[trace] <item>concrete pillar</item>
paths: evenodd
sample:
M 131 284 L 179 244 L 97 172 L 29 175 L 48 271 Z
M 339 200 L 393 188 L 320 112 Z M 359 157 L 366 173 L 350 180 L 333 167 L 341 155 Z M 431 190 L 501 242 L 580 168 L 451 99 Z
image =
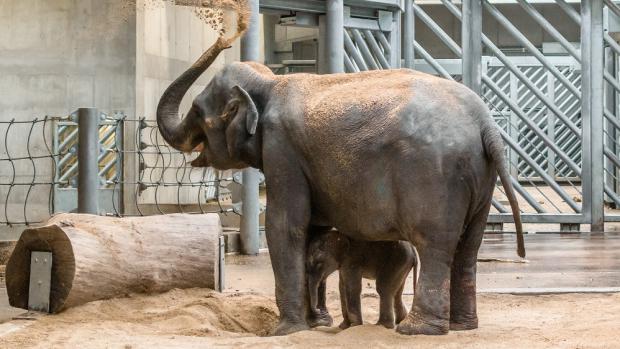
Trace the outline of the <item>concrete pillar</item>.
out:
M 99 114 L 97 108 L 80 108 L 77 113 L 78 121 L 78 213 L 99 214 L 98 190 L 100 182 L 98 162 L 99 154 Z
M 327 70 L 328 73 L 344 73 L 344 9 L 343 0 L 327 0 L 327 5 L 326 20 L 325 24 L 326 28 L 325 43 Z
M 482 7 L 481 0 L 463 0 L 462 27 L 462 51 L 463 83 L 475 92 L 481 94 L 481 67 L 482 45 Z
M 276 47 L 275 28 L 279 21 L 279 15 L 269 15 L 263 14 L 263 24 L 264 46 L 264 58 L 265 64 L 275 64 L 279 63 L 275 53 Z
M 245 254 L 253 255 L 259 253 L 259 170 L 252 168 L 247 168 L 242 171 L 242 214 L 240 224 L 241 252 Z M 260 53 L 259 2 L 258 0 L 247 0 L 251 11 L 250 23 L 248 29 L 241 39 L 241 61 L 258 61 Z
M 603 133 L 604 119 L 603 115 L 604 101 L 604 74 L 603 15 L 603 0 L 583 0 L 581 4 L 581 36 L 582 68 L 582 104 L 583 144 L 582 148 L 583 156 L 583 169 L 582 173 L 583 193 L 583 213 L 590 218 L 591 232 L 604 232 L 604 138 Z
M 405 68 L 414 69 L 414 62 L 415 56 L 414 51 L 415 29 L 415 17 L 413 5 L 413 0 L 405 0 L 405 6 L 403 22 L 403 48 L 404 62 Z

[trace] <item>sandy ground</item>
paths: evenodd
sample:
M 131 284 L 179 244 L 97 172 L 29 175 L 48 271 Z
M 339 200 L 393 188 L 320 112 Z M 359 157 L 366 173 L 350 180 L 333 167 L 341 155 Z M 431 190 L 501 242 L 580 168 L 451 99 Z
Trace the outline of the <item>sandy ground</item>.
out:
M 403 336 L 382 327 L 371 325 L 378 318 L 378 300 L 374 293 L 365 292 L 363 296 L 364 315 L 367 325 L 340 331 L 335 328 L 320 328 L 283 337 L 264 337 L 277 322 L 277 310 L 272 297 L 259 294 L 245 293 L 220 294 L 204 289 L 174 290 L 157 296 L 132 296 L 128 298 L 94 302 L 68 310 L 62 314 L 46 316 L 13 333 L 2 336 L 0 343 L 1 348 L 125 348 L 263 348 L 293 347 L 306 348 L 325 347 L 330 348 L 351 347 L 477 348 L 619 348 L 620 338 L 617 332 L 620 321 L 620 294 L 600 294 L 594 295 L 576 294 L 533 296 L 523 296 L 488 294 L 479 295 L 480 329 L 464 332 L 452 332 L 446 336 Z M 331 290 L 328 297 L 330 310 L 338 324 L 340 317 L 337 293 Z
M 478 294 L 480 329 L 436 337 L 399 335 L 395 331 L 372 325 L 378 319 L 378 300 L 372 281 L 364 281 L 362 302 L 365 325 L 343 331 L 333 328 L 320 328 L 283 337 L 266 337 L 276 324 L 278 312 L 274 300 L 274 282 L 268 255 L 262 254 L 256 257 L 226 256 L 227 290 L 222 294 L 205 289 L 175 290 L 159 295 L 132 295 L 126 298 L 93 302 L 55 315 L 42 316 L 35 321 L 12 321 L 0 324 L 0 348 L 240 348 L 249 347 L 253 349 L 289 347 L 306 348 L 324 347 L 329 348 L 385 348 L 389 347 L 440 348 L 620 348 L 620 293 L 606 294 L 518 295 L 486 293 Z M 620 234 L 607 234 L 603 236 L 558 236 L 540 235 L 526 236 L 529 263 L 478 263 L 478 288 L 487 292 L 501 288 L 526 290 L 550 287 L 570 288 L 579 287 L 620 287 Z M 506 259 L 515 258 L 514 235 L 486 237 L 480 256 L 484 258 L 500 257 Z M 337 325 L 341 320 L 336 273 L 328 279 L 328 307 Z M 411 282 L 407 282 L 404 299 L 407 305 L 412 303 Z M 0 313 L 6 313 L 6 305 L 0 304 Z

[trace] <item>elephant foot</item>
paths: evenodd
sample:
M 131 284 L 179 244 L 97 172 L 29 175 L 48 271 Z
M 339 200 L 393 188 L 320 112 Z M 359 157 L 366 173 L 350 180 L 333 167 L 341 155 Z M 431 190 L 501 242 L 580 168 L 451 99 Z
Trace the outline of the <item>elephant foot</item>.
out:
M 406 309 L 403 305 L 400 309 L 397 308 L 396 312 L 396 316 L 395 320 L 396 324 L 398 324 L 402 322 L 407 316 L 407 314 L 408 314 Z
M 272 336 L 282 336 L 305 330 L 309 330 L 311 328 L 305 323 L 294 323 L 286 321 L 281 320 L 275 330 L 272 332 Z
M 320 314 L 316 314 L 309 319 L 309 326 L 313 328 L 315 327 L 322 326 L 331 327 L 333 323 L 333 318 L 327 313 L 318 313 Z
M 343 330 L 344 330 L 351 327 L 362 325 L 362 323 L 351 322 L 347 321 L 342 321 L 338 327 Z
M 379 320 L 376 324 L 384 327 L 388 329 L 392 329 L 395 327 L 394 322 L 395 321 L 389 320 Z
M 420 334 L 427 335 L 443 335 L 448 333 L 449 329 L 449 324 L 447 320 L 436 319 L 428 320 L 415 317 L 415 318 L 410 314 L 397 326 L 396 331 L 401 334 L 408 335 L 416 335 Z
M 477 317 L 475 317 L 471 319 L 456 319 L 451 318 L 449 328 L 454 331 L 472 330 L 478 328 L 478 321 Z

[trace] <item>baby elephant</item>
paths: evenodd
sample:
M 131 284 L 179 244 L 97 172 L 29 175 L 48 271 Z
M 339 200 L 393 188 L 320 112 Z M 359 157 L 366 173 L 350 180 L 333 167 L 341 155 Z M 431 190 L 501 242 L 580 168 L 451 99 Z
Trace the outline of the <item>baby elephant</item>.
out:
M 306 267 L 311 309 L 311 326 L 331 326 L 332 320 L 325 306 L 325 280 L 333 272 L 339 269 L 339 287 L 343 320 L 339 327 L 343 329 L 354 326 L 363 324 L 361 309 L 361 296 L 362 278 L 372 279 L 376 280 L 376 288 L 380 298 L 380 316 L 377 324 L 392 328 L 406 317 L 407 311 L 402 301 L 402 293 L 408 273 L 414 268 L 414 284 L 416 279 L 417 258 L 413 247 L 409 242 L 399 241 L 380 241 L 376 242 L 353 240 L 335 231 L 329 231 L 312 236 L 308 246 L 306 263 Z

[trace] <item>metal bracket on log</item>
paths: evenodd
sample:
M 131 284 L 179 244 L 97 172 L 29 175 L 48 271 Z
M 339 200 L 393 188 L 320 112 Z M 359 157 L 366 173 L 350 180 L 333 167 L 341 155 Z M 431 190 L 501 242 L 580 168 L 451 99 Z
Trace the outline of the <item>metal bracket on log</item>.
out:
M 50 308 L 51 273 L 52 265 L 52 252 L 47 252 L 31 251 L 30 275 L 29 286 L 28 309 L 34 311 L 44 312 L 48 313 Z
M 225 288 L 225 252 L 226 254 L 225 247 L 225 236 L 220 234 L 219 239 L 219 255 L 218 276 L 218 280 L 217 291 L 222 292 Z

